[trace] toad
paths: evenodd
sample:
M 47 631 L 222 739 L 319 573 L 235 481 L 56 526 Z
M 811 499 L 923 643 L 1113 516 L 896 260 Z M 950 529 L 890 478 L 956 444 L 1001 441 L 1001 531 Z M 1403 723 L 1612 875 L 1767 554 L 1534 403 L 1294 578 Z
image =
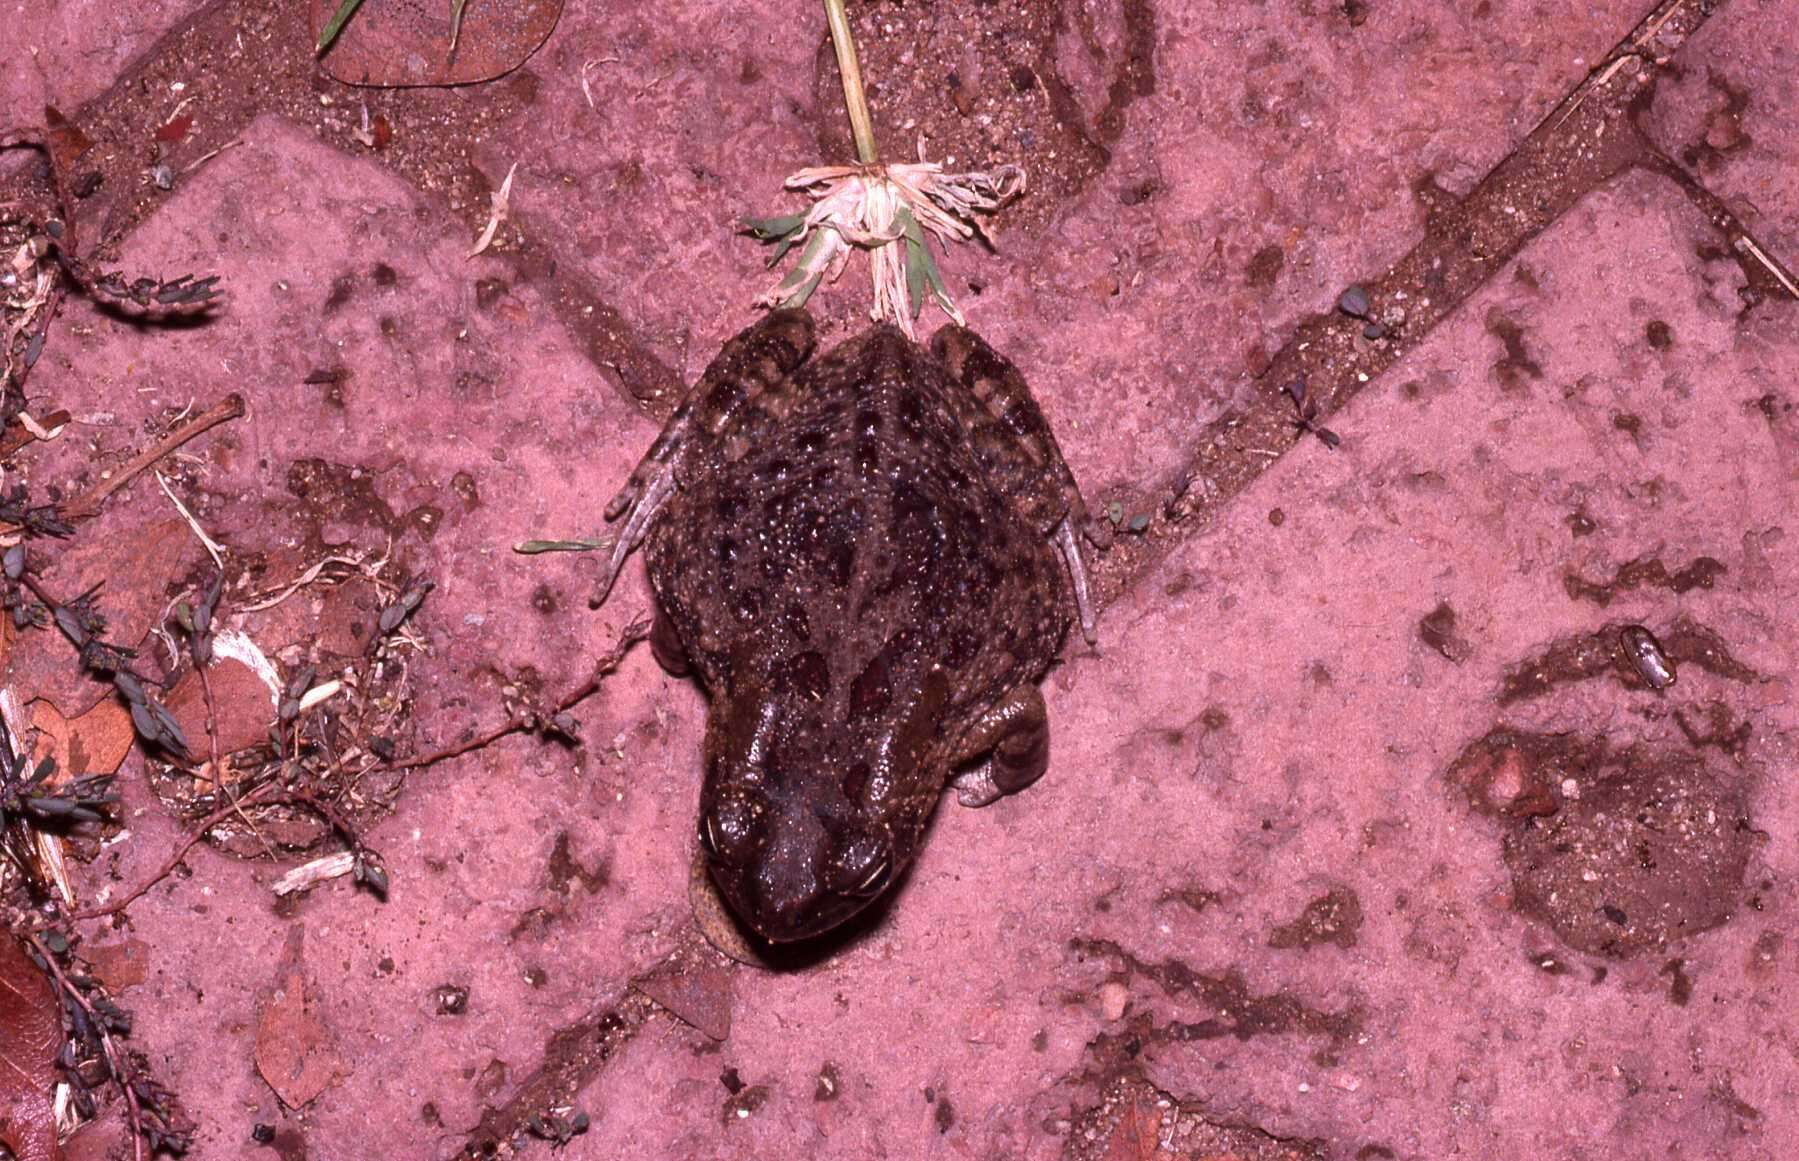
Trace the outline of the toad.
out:
M 698 835 L 710 876 L 737 917 L 768 941 L 805 940 L 842 923 L 884 893 L 913 861 L 946 781 L 967 805 L 982 805 L 1034 782 L 1049 759 L 1046 708 L 1037 684 L 1059 651 L 1074 609 L 1090 642 L 1095 634 L 1081 540 L 1104 546 L 1108 530 L 1090 517 L 1053 436 L 1019 371 L 970 330 L 946 326 L 926 350 L 885 324 L 815 356 L 814 322 L 804 311 L 774 311 L 727 343 L 604 513 L 624 521 L 595 602 L 602 600 L 630 551 L 643 542 L 659 612 L 651 644 L 665 669 L 696 675 L 709 699 Z

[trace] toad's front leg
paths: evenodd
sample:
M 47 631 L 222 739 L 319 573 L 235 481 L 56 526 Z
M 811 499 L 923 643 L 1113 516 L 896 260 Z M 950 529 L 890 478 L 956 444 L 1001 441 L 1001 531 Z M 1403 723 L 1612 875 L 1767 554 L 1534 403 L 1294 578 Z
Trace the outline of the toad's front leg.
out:
M 963 740 L 959 754 L 952 755 L 954 768 L 981 757 L 980 764 L 951 778 L 962 806 L 981 807 L 1034 783 L 1046 770 L 1049 758 L 1049 728 L 1046 707 L 1037 684 L 1027 683 L 1017 687 L 972 725 Z
M 715 451 L 722 438 L 763 395 L 777 389 L 809 357 L 814 345 L 814 323 L 804 311 L 788 310 L 773 312 L 726 343 L 605 510 L 608 522 L 627 517 L 589 603 L 596 608 L 604 601 L 631 551 L 636 549 L 692 464 Z

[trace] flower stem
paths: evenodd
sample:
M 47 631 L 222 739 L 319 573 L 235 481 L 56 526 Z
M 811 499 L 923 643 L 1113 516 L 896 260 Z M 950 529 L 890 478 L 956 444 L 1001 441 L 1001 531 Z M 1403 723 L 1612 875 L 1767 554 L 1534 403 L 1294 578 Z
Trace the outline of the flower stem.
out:
M 848 23 L 843 0 L 823 0 L 842 82 L 846 106 L 851 124 L 858 160 L 865 165 L 878 162 L 878 154 L 863 88 L 860 67 Z

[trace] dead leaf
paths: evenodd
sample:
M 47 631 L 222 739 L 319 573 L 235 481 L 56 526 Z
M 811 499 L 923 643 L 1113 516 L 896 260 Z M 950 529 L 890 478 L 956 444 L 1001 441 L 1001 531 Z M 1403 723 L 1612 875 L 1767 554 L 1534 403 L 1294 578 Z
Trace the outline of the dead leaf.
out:
M 266 741 L 276 713 L 269 686 L 251 667 L 233 658 L 220 657 L 207 670 L 216 708 L 220 755 L 225 757 Z M 206 721 L 206 705 L 203 684 L 193 672 L 187 673 L 171 692 L 166 703 L 197 757 L 210 755 Z
M 157 625 L 166 602 L 165 587 L 169 580 L 182 574 L 198 549 L 185 523 L 179 519 L 165 519 L 122 528 L 110 523 L 108 534 L 75 538 L 60 549 L 43 578 L 48 590 L 67 600 L 98 585 L 93 602 L 107 620 L 106 641 L 130 647 L 140 647 L 149 631 Z M 21 647 L 12 648 L 0 681 L 54 702 L 65 715 L 80 715 L 103 699 L 112 700 L 112 688 L 83 670 L 72 647 L 36 631 Z
M 299 1110 L 350 1073 L 330 1033 L 313 1009 L 304 971 L 304 927 L 296 926 L 289 934 L 272 988 L 265 990 L 259 1000 L 255 1055 L 258 1072 L 285 1106 Z
M 47 979 L 13 938 L 0 937 L 0 1140 L 19 1161 L 59 1161 L 63 1157 L 57 1138 L 50 1096 L 57 1077 L 55 1059 L 63 1037 L 58 1003 Z
M 1160 1150 L 1158 1138 L 1162 1118 L 1159 1111 L 1152 1102 L 1131 1094 L 1110 1137 L 1104 1157 L 1105 1161 L 1159 1161 L 1167 1155 Z
M 33 759 L 55 758 L 58 772 L 52 781 L 59 784 L 71 777 L 83 774 L 114 774 L 133 744 L 134 732 L 129 713 L 117 699 L 102 700 L 74 719 L 66 719 L 56 705 L 41 697 L 27 705 L 31 727 L 39 733 Z
M 46 106 L 44 112 L 50 156 L 58 174 L 66 181 L 78 159 L 92 147 L 93 141 L 79 127 L 69 120 L 54 106 Z
M 133 938 L 113 943 L 86 943 L 82 949 L 82 955 L 92 966 L 94 974 L 103 982 L 109 992 L 115 994 L 142 983 L 147 977 L 150 947 L 146 941 Z
M 669 1012 L 715 1041 L 727 1040 L 731 1029 L 734 998 L 731 975 L 716 964 L 697 955 L 677 953 L 633 982 L 633 986 Z
M 439 4 L 399 3 L 364 4 L 344 27 L 320 62 L 329 75 L 347 84 L 383 87 L 458 85 L 494 79 L 520 66 L 540 47 L 557 25 L 563 0 L 492 0 L 468 7 L 457 29 L 452 3 Z M 310 32 L 314 44 L 342 0 L 310 0 Z

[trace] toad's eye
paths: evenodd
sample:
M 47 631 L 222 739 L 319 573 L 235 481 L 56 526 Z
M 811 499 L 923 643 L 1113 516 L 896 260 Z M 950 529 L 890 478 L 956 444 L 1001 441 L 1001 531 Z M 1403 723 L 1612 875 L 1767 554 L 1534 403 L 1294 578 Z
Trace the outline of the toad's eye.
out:
M 892 875 L 893 863 L 888 841 L 880 834 L 866 833 L 857 835 L 842 843 L 830 857 L 826 874 L 828 887 L 837 893 L 866 897 L 877 894 L 885 888 Z
M 865 897 L 876 895 L 884 889 L 891 877 L 892 861 L 883 857 L 872 869 L 862 881 L 852 888 L 847 893 Z
M 757 843 L 758 822 L 762 813 L 760 802 L 751 795 L 739 793 L 721 796 L 711 809 L 703 812 L 699 821 L 699 840 L 707 855 L 718 861 L 741 867 L 750 861 Z

